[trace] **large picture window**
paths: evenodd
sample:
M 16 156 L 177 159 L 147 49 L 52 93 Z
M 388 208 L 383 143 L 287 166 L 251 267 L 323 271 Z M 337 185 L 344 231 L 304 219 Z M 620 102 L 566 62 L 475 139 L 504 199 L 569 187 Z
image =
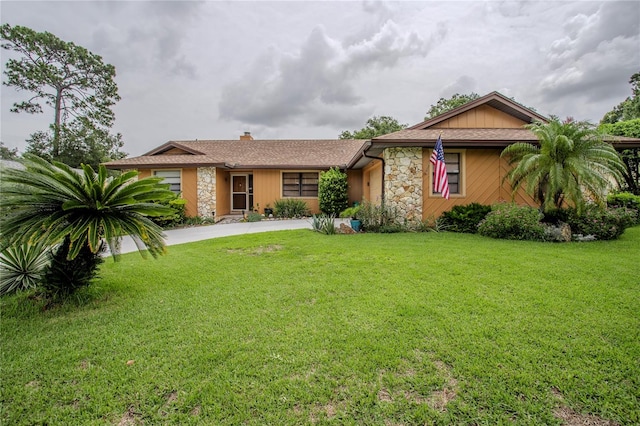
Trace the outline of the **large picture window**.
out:
M 318 197 L 318 184 L 319 176 L 318 172 L 284 172 L 282 175 L 282 191 L 283 197 Z
M 169 189 L 173 192 L 177 194 L 181 192 L 181 170 L 160 170 L 158 171 L 154 171 L 154 176 L 163 178 L 163 184 L 170 184 Z

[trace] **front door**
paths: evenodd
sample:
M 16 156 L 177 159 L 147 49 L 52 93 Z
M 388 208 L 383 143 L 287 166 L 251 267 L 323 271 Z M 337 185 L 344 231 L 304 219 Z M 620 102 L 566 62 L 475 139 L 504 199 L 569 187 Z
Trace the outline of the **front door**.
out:
M 231 175 L 231 203 L 233 211 L 245 211 L 249 209 L 253 201 L 252 198 L 252 175 Z

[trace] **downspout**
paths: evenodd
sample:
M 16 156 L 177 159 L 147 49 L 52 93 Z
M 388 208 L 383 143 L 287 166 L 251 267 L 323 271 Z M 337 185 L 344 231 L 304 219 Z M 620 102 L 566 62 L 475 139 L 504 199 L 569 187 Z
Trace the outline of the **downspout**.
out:
M 375 159 L 380 160 L 382 163 L 382 168 L 381 191 L 381 205 L 384 205 L 385 197 L 385 172 L 386 164 L 384 158 L 372 156 L 367 155 L 366 151 L 371 147 L 372 143 L 373 142 L 369 141 L 367 146 L 363 151 L 362 155 L 366 158 Z

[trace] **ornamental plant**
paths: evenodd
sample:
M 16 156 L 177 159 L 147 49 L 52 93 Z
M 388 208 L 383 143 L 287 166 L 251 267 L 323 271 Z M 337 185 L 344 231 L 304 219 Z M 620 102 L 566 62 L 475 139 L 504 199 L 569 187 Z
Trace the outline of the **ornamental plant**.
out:
M 459 205 L 455 206 L 449 211 L 443 213 L 439 219 L 439 225 L 452 232 L 471 233 L 477 233 L 478 224 L 482 221 L 491 210 L 491 206 L 483 205 L 479 203 L 473 203 L 466 205 Z
M 163 178 L 153 177 L 136 180 L 137 172 L 131 171 L 111 178 L 102 164 L 96 173 L 92 167 L 84 165 L 81 171 L 75 170 L 62 163 L 56 162 L 50 163 L 34 155 L 24 154 L 24 170 L 8 168 L 2 169 L 0 184 L 1 193 L 0 210 L 6 212 L 0 223 L 2 248 L 41 243 L 45 247 L 54 247 L 52 264 L 45 274 L 44 281 L 49 283 L 49 296 L 65 296 L 90 283 L 97 271 L 97 266 L 102 260 L 100 254 L 105 244 L 109 245 L 112 255 L 116 256 L 118 243 L 121 237 L 129 235 L 135 239 L 142 254 L 149 253 L 154 257 L 164 252 L 165 245 L 162 229 L 149 218 L 173 214 L 173 208 L 156 204 L 174 196 L 167 186 L 160 183 Z
M 543 216 L 539 210 L 529 206 L 519 206 L 515 204 L 496 204 L 492 206 L 492 210 L 478 226 L 478 233 L 484 236 L 501 239 L 545 241 L 545 231 L 544 227 L 540 221 Z
M 320 174 L 318 186 L 318 194 L 319 208 L 324 214 L 338 216 L 348 205 L 348 190 L 347 175 L 336 167 L 334 167 Z

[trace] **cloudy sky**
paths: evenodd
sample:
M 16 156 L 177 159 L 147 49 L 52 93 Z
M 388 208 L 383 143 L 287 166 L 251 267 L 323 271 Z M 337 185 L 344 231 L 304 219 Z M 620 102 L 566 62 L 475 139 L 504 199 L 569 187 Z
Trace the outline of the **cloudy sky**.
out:
M 570 116 L 595 122 L 631 93 L 630 76 L 640 70 L 640 2 L 534 1 L 421 1 L 409 2 L 345 1 L 245 2 L 189 1 L 46 2 L 0 1 L 1 22 L 51 33 L 85 47 L 117 68 L 116 80 L 122 100 L 115 106 L 116 122 L 114 130 L 123 134 L 126 152 L 137 156 L 167 141 L 185 139 L 235 139 L 246 130 L 259 139 L 336 138 L 344 130 L 360 129 L 372 115 L 390 115 L 409 125 L 422 121 L 427 110 L 441 98 L 461 93 L 498 91 L 546 115 Z M 7 147 L 23 149 L 29 133 L 46 129 L 54 114 L 50 109 L 39 115 L 9 113 L 12 103 L 26 99 L 26 94 L 1 86 L 1 139 Z M 8 52 L 2 51 L 3 65 Z

